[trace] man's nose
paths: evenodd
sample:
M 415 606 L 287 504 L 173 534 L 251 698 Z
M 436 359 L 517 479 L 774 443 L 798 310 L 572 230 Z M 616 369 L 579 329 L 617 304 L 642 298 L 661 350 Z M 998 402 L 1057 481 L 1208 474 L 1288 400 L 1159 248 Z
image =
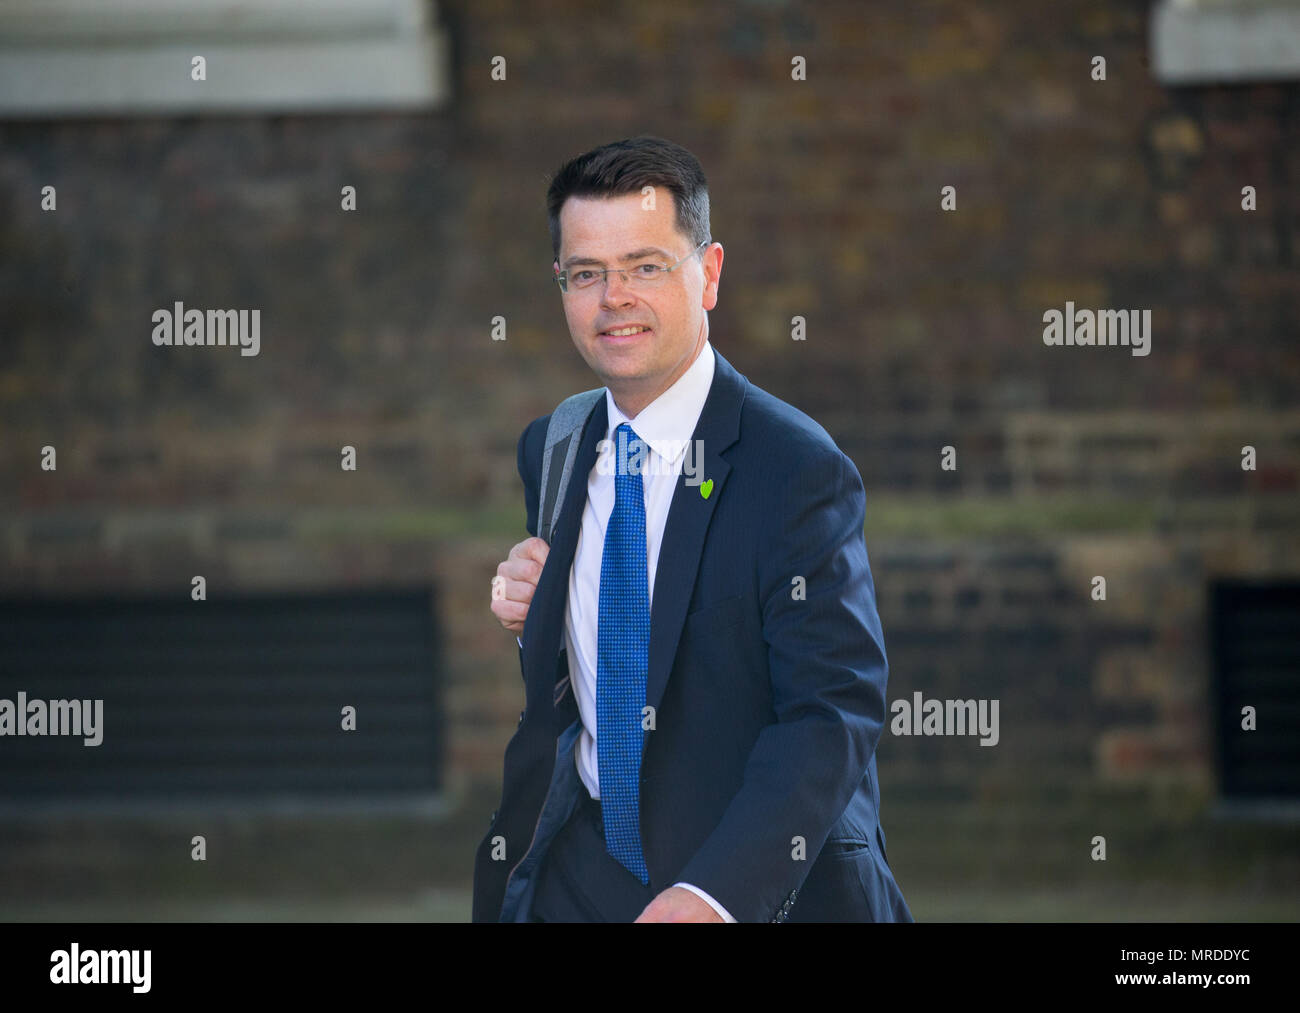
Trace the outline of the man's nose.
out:
M 625 273 L 617 270 L 611 270 L 605 276 L 605 285 L 603 297 L 604 302 L 612 304 L 625 304 L 633 298 L 629 282 Z

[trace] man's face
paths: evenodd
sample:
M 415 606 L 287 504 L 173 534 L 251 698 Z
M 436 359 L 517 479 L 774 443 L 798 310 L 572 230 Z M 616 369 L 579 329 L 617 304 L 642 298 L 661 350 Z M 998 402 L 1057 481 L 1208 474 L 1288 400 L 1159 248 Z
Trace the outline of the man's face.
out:
M 632 417 L 675 382 L 693 362 L 708 335 L 706 311 L 715 307 L 722 259 L 722 245 L 713 242 L 699 256 L 689 258 L 654 286 L 642 286 L 613 272 L 584 290 L 571 284 L 562 299 L 568 326 L 579 353 L 612 393 L 620 409 Z M 692 250 L 695 243 L 676 228 L 674 200 L 670 193 L 659 192 L 654 210 L 644 210 L 640 194 L 608 198 L 569 198 L 560 210 L 561 248 L 553 270 L 567 269 L 571 278 L 576 270 L 627 267 L 652 262 L 668 267 Z M 640 324 L 649 330 L 624 338 L 606 332 Z

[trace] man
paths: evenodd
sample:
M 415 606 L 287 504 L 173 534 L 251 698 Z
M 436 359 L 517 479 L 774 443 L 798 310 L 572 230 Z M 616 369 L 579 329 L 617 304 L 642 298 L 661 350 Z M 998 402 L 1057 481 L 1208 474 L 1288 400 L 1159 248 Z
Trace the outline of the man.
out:
M 600 147 L 563 165 L 550 184 L 548 210 L 562 304 L 576 349 L 603 383 L 582 429 L 570 480 L 546 541 L 536 535 L 548 415 L 528 425 L 517 446 L 530 534 L 498 568 L 491 608 L 519 642 L 527 705 L 506 752 L 502 802 L 476 855 L 473 916 L 475 921 L 911 921 L 911 915 L 887 863 L 874 754 L 885 721 L 887 663 L 863 534 L 865 493 L 856 468 L 814 420 L 749 383 L 710 344 L 707 312 L 716 305 L 724 249 L 710 238 L 707 182 L 693 154 L 660 138 L 640 137 Z

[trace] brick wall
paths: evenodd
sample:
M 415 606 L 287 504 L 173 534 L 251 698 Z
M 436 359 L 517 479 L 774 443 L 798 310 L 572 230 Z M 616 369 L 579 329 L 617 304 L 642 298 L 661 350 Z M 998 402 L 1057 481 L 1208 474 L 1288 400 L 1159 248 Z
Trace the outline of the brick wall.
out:
M 890 696 L 1002 697 L 1002 748 L 983 750 L 968 740 L 887 738 L 881 772 L 892 798 L 940 792 L 970 798 L 1045 785 L 1182 783 L 1204 793 L 1213 786 L 1204 597 L 1211 577 L 1296 574 L 1300 448 L 1297 251 L 1300 240 L 1300 85 L 1160 89 L 1149 76 L 1143 4 L 847 3 L 706 5 L 561 5 L 522 19 L 510 3 L 444 3 L 457 63 L 454 102 L 433 116 L 219 118 L 0 124 L 0 585 L 4 590 L 186 587 L 202 571 L 211 588 L 438 581 L 446 613 L 451 768 L 456 783 L 492 790 L 521 699 L 515 648 L 486 609 L 494 565 L 525 532 L 513 449 L 522 425 L 593 380 L 571 345 L 553 284 L 543 201 L 547 172 L 581 149 L 638 132 L 663 133 L 696 151 L 713 183 L 713 232 L 727 250 L 719 307 L 709 316 L 714 343 L 751 380 L 817 417 L 856 461 L 868 489 L 867 531 L 891 663 Z M 260 308 L 262 353 L 153 347 L 150 314 L 180 298 L 190 306 Z M 1042 313 L 1070 300 L 1079 306 L 1151 309 L 1152 352 L 1044 346 Z M 358 213 L 339 211 L 341 186 L 358 187 Z M 39 470 L 43 445 L 58 447 L 58 473 Z M 358 448 L 358 472 L 338 469 L 342 445 Z M 39 210 L 42 186 L 58 187 L 58 212 Z M 1107 575 L 1108 601 L 1089 600 L 1089 580 Z M 1243 185 L 1258 187 L 1259 211 L 1240 210 Z M 1258 448 L 1259 470 L 1241 471 L 1240 447 Z M 807 57 L 807 81 L 790 81 L 791 56 Z M 1094 54 L 1107 56 L 1108 81 L 1089 79 Z M 807 318 L 807 341 L 790 341 L 791 316 Z M 939 210 L 944 185 L 957 187 L 957 212 Z M 957 472 L 939 469 L 942 446 L 957 448 Z M 507 81 L 490 80 L 494 55 L 507 56 Z M 506 317 L 508 340 L 490 340 L 494 316 Z

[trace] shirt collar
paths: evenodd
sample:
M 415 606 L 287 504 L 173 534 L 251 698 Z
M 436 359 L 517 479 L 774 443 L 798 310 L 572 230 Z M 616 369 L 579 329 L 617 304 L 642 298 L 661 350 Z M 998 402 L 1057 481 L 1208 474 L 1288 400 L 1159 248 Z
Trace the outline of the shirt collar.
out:
M 694 362 L 678 380 L 648 405 L 633 419 L 629 419 L 617 406 L 610 391 L 606 387 L 607 417 L 609 421 L 605 439 L 611 442 L 618 426 L 626 421 L 652 451 L 672 465 L 683 455 L 694 432 L 712 384 L 715 367 L 715 355 L 707 338 Z

